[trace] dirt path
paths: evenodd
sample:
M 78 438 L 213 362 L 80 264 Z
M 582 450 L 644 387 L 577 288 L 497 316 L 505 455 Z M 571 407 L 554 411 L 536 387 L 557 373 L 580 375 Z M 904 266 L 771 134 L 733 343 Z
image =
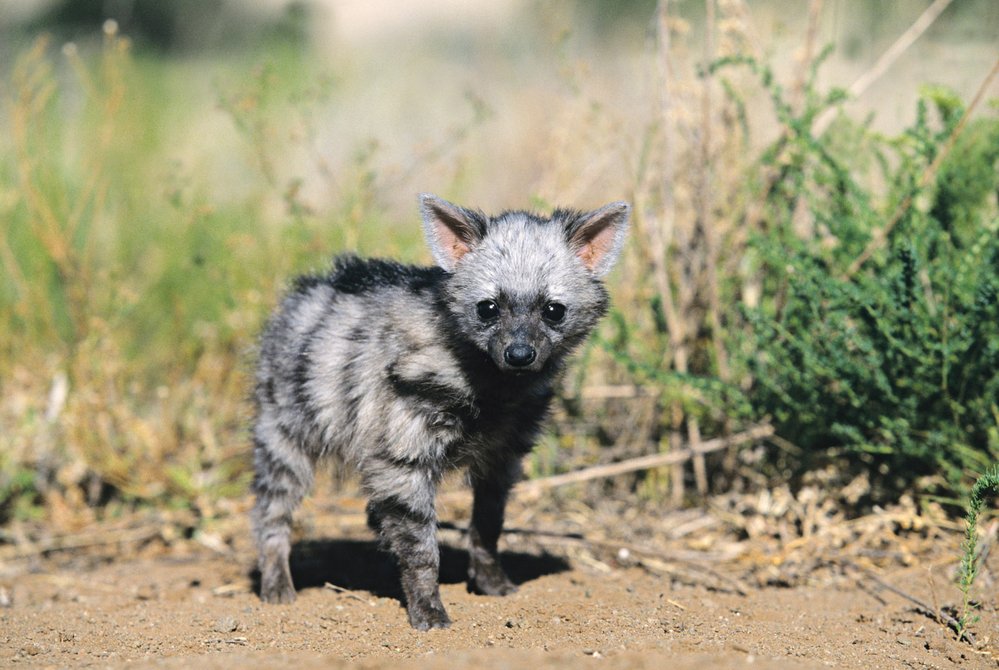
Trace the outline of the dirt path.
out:
M 521 590 L 507 599 L 469 595 L 462 581 L 465 555 L 448 533 L 442 557 L 442 597 L 455 623 L 449 630 L 418 633 L 408 627 L 391 565 L 361 530 L 352 538 L 298 542 L 292 561 L 300 598 L 291 606 L 265 606 L 254 596 L 250 568 L 253 558 L 248 542 L 238 538 L 228 556 L 207 549 L 151 552 L 111 560 L 67 557 L 48 558 L 0 580 L 13 602 L 0 609 L 0 667 L 299 667 L 542 668 L 617 667 L 626 668 L 995 668 L 995 656 L 955 641 L 945 628 L 913 610 L 903 599 L 844 576 L 810 587 L 751 589 L 744 595 L 629 567 L 521 546 L 505 554 L 505 563 Z M 944 561 L 933 565 L 895 570 L 881 577 L 931 603 L 945 589 L 953 596 Z M 994 652 L 999 633 L 994 602 L 986 603 L 976 630 L 981 646 Z

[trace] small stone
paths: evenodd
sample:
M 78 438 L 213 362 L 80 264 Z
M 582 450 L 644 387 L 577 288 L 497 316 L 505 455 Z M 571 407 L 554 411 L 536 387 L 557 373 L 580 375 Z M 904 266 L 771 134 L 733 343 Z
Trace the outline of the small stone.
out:
M 215 632 L 222 633 L 227 633 L 236 631 L 239 627 L 239 622 L 232 617 L 223 617 L 216 621 L 214 628 Z
M 157 598 L 157 592 L 154 586 L 150 585 L 143 585 L 136 588 L 134 592 L 136 599 L 144 601 L 153 600 Z
M 43 652 L 42 646 L 32 642 L 24 645 L 21 650 L 24 655 L 35 656 Z

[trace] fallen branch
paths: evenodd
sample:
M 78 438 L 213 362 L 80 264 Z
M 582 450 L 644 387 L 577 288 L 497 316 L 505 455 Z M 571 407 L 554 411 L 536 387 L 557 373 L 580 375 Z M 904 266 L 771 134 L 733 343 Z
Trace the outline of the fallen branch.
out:
M 701 442 L 696 449 L 688 449 L 666 453 L 648 455 L 614 463 L 600 465 L 564 474 L 522 482 L 513 489 L 516 495 L 534 495 L 546 490 L 566 485 L 615 476 L 622 474 L 682 463 L 698 455 L 716 451 L 769 437 L 775 432 L 770 424 L 761 424 L 743 432 L 728 437 L 718 438 Z

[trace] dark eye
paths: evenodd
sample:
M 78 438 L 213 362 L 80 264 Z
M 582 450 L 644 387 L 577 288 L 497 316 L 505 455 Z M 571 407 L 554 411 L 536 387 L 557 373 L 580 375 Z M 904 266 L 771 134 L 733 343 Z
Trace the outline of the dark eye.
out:
M 477 313 L 479 318 L 484 321 L 488 321 L 497 318 L 499 315 L 499 309 L 496 303 L 491 300 L 484 300 L 476 304 Z
M 545 305 L 542 311 L 542 315 L 545 320 L 551 323 L 559 323 L 564 319 L 566 311 L 566 307 L 560 303 L 552 302 Z

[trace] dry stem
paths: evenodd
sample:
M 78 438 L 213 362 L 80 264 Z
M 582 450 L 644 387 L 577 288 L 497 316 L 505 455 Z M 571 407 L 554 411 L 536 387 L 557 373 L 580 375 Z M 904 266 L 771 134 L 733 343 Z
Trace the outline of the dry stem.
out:
M 808 22 L 803 50 L 799 64 L 792 91 L 795 107 L 799 109 L 803 97 L 809 69 L 814 58 L 816 37 L 817 37 L 820 17 L 823 4 L 823 0 L 811 0 L 809 7 Z
M 652 221 L 648 229 L 654 281 L 658 292 L 668 332 L 673 364 L 677 371 L 683 373 L 687 371 L 687 351 L 684 325 L 677 310 L 669 280 L 667 267 L 668 237 L 664 230 L 672 230 L 675 221 L 676 209 L 673 189 L 675 156 L 672 111 L 672 100 L 669 21 L 668 0 L 660 0 L 657 9 L 657 25 L 660 101 L 660 117 L 662 128 L 662 141 L 663 163 L 661 184 L 662 216 Z M 675 466 L 671 471 L 671 494 L 674 505 L 682 503 L 684 491 L 683 469 Z M 674 449 L 679 440 L 678 430 L 682 420 L 682 410 L 677 402 L 670 410 L 673 429 L 669 440 L 670 448 Z
M 847 91 L 851 98 L 857 98 L 862 94 L 894 64 L 897 60 L 936 20 L 945 9 L 951 4 L 952 0 L 935 0 L 899 38 L 882 54 L 871 68 L 851 84 Z M 828 128 L 836 113 L 835 109 L 829 108 L 817 117 L 814 128 L 814 135 L 820 135 Z

